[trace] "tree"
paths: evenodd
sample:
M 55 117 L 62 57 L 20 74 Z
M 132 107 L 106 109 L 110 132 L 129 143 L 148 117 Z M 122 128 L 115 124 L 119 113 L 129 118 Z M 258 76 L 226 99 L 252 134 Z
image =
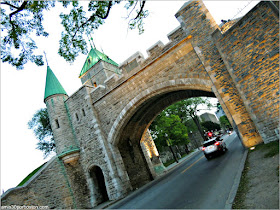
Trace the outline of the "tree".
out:
M 180 119 L 178 115 L 169 115 L 164 111 L 162 111 L 153 122 L 150 127 L 151 134 L 157 147 L 162 152 L 162 148 L 168 146 L 176 162 L 178 162 L 178 160 L 171 146 L 174 145 L 187 145 L 189 141 L 187 133 L 187 129 L 184 124 L 182 124 Z
M 156 145 L 159 150 L 162 150 L 162 148 L 167 146 L 167 142 L 168 142 L 172 145 L 184 145 L 188 144 L 189 140 L 188 139 L 187 130 L 186 126 L 182 123 L 178 115 L 169 115 L 164 111 L 158 115 L 149 128 L 151 132 L 151 134 Z
M 209 131 L 213 130 L 213 131 L 217 129 L 218 130 L 222 129 L 221 128 L 219 124 L 209 121 L 204 121 L 206 122 L 202 122 L 201 124 L 205 129 Z
M 1 1 L 1 30 L 2 34 L 1 39 L 1 58 L 2 62 L 7 62 L 19 69 L 23 69 L 25 64 L 29 61 L 34 63 L 39 66 L 44 65 L 43 56 L 41 55 L 36 55 L 34 52 L 37 48 L 36 42 L 32 39 L 32 35 L 47 37 L 49 35 L 42 25 L 45 13 L 56 5 L 56 1 L 21 1 Z M 98 29 L 104 22 L 107 18 L 113 6 L 120 3 L 122 1 L 58 1 L 70 13 L 66 14 L 60 13 L 61 23 L 64 28 L 61 34 L 61 39 L 59 42 L 59 47 L 58 54 L 62 56 L 67 62 L 73 62 L 80 53 L 87 54 L 88 52 L 85 35 L 89 34 Z M 124 6 L 129 12 L 128 19 L 133 15 L 135 17 L 130 19 L 129 24 L 130 29 L 138 28 L 140 34 L 144 32 L 143 23 L 143 19 L 148 16 L 148 11 L 144 9 L 145 1 L 128 1 Z
M 170 114 L 176 114 L 179 116 L 183 123 L 185 123 L 190 119 L 192 119 L 197 127 L 197 128 L 201 135 L 204 140 L 206 140 L 206 138 L 204 135 L 204 133 L 199 121 L 197 114 L 203 108 L 199 108 L 199 106 L 204 105 L 209 109 L 213 106 L 207 98 L 199 97 L 195 97 L 197 98 L 191 98 L 180 101 L 170 106 L 166 109 L 166 112 Z
M 227 117 L 224 115 L 223 117 L 222 115 L 219 119 L 220 123 L 222 128 L 226 129 L 227 128 L 232 128 L 232 127 Z
M 28 128 L 33 130 L 34 133 L 36 137 L 39 141 L 36 148 L 44 152 L 44 158 L 46 158 L 52 151 L 56 152 L 56 146 L 54 141 L 53 132 L 51 128 L 50 122 L 46 108 L 42 108 L 35 113 L 33 117 L 28 123 Z

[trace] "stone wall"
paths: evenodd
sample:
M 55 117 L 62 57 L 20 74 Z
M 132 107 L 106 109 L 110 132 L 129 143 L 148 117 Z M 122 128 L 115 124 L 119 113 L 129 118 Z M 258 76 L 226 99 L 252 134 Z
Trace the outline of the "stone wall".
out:
M 47 206 L 54 209 L 57 208 L 68 209 L 77 207 L 77 203 L 73 194 L 73 190 L 69 184 L 69 180 L 64 170 L 62 161 L 61 163 L 58 158 L 54 157 L 46 164 L 27 182 L 23 186 L 10 189 L 1 196 L 1 206 L 12 205 L 16 205 L 23 206 L 21 205 L 32 206 Z
M 156 59 L 151 61 L 149 57 L 141 64 L 141 68 L 136 71 L 132 70 L 128 73 L 117 79 L 110 87 L 106 86 L 97 88 L 90 94 L 95 108 L 97 112 L 103 118 L 100 118 L 100 122 L 103 126 L 104 132 L 109 134 L 112 127 L 114 127 L 114 123 L 118 116 L 127 105 L 130 106 L 131 102 L 135 98 L 139 98 L 139 100 L 145 100 L 144 98 L 147 93 L 152 92 L 154 88 L 163 90 L 165 87 L 167 92 L 172 92 L 171 88 L 177 86 L 178 90 L 180 85 L 190 86 L 190 89 L 206 90 L 211 91 L 211 86 L 209 82 L 208 76 L 196 55 L 189 41 L 183 41 L 176 50 L 170 50 L 169 53 L 163 53 L 165 63 L 157 62 Z M 114 110 L 114 112 L 107 112 L 107 110 Z M 147 60 L 148 60 L 152 63 L 146 64 Z M 133 106 L 133 108 L 137 108 L 137 106 Z M 122 125 L 119 123 L 118 127 Z
M 242 98 L 244 104 L 249 114 L 262 138 L 266 143 L 270 141 L 279 140 L 275 132 L 278 127 L 279 119 L 279 18 L 279 11 L 275 11 L 273 3 L 269 2 L 261 2 L 230 28 L 222 34 L 218 29 L 214 32 L 213 37 L 216 45 L 225 63 L 229 73 Z
M 118 197 L 127 193 L 130 189 L 130 185 L 126 175 L 118 173 L 118 170 L 122 170 L 116 168 L 108 143 L 105 139 L 104 135 L 103 130 L 100 126 L 99 119 L 92 104 L 91 98 L 89 96 L 90 92 L 95 89 L 92 87 L 83 86 L 77 91 L 65 102 L 69 108 L 69 112 L 71 113 L 72 123 L 76 137 L 77 137 L 80 150 L 80 158 L 79 160 L 81 164 L 80 171 L 84 174 L 87 184 L 90 185 L 91 201 L 91 205 L 95 206 L 97 201 L 94 198 L 93 192 L 91 188 L 93 188 L 89 172 L 89 170 L 95 166 L 97 166 L 101 169 L 104 176 L 106 188 L 107 194 L 108 192 L 109 199 L 113 200 L 121 197 Z M 120 176 L 123 182 L 122 184 L 117 180 Z M 124 171 L 124 165 L 123 168 Z
M 216 95 L 216 97 L 221 99 L 225 103 L 221 103 L 223 109 L 229 111 L 225 113 L 231 116 L 234 124 L 238 127 L 238 130 L 243 142 L 247 147 L 261 143 L 262 140 L 249 114 L 246 109 L 240 93 L 234 83 L 218 50 L 215 45 L 211 35 L 216 29 L 220 29 L 205 6 L 202 1 L 191 1 L 186 3 L 184 7 L 176 13 L 176 16 L 186 33 L 192 35 L 192 44 L 198 57 L 202 63 L 205 70 L 209 76 L 214 87 L 213 91 Z

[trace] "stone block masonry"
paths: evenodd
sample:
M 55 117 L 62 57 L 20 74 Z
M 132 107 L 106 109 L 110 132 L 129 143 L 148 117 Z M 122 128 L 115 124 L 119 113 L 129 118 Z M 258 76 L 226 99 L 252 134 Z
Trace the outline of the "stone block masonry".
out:
M 262 140 L 255 128 L 255 126 L 246 109 L 240 93 L 237 89 L 232 79 L 218 50 L 215 45 L 211 35 L 216 30 L 220 30 L 202 1 L 193 1 L 187 3 L 185 7 L 179 11 L 176 15 L 185 31 L 193 36 L 192 40 L 192 44 L 198 57 L 202 63 L 213 85 L 216 89 L 218 93 L 217 98 L 221 98 L 224 103 L 221 103 L 222 106 L 227 105 L 223 108 L 225 111 L 227 108 L 233 120 L 233 124 L 236 124 L 239 133 L 243 140 L 244 145 L 249 146 L 262 142 Z
M 27 182 L 22 186 L 9 190 L 2 196 L 1 201 L 2 206 L 16 205 L 23 206 L 23 205 L 30 206 L 47 206 L 52 209 L 59 208 L 66 209 L 75 208 L 76 203 L 71 190 L 68 185 L 68 181 L 66 177 L 66 174 L 61 167 L 60 160 L 56 157 L 54 157 L 37 172 L 32 179 Z
M 279 123 L 279 17 L 279 13 L 275 12 L 275 6 L 270 2 L 260 2 L 245 16 L 238 21 L 229 29 L 222 34 L 218 29 L 213 35 L 216 45 L 225 63 L 229 73 L 242 98 L 245 106 L 250 116 L 263 140 L 267 143 L 278 139 L 275 133 Z

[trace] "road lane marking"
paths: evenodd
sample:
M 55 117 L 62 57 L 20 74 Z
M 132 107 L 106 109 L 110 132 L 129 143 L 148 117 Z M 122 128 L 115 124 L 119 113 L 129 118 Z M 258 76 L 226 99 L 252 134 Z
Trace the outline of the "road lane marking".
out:
M 203 156 L 196 161 L 183 171 L 180 173 L 184 173 L 189 169 L 195 164 L 203 158 L 205 156 Z

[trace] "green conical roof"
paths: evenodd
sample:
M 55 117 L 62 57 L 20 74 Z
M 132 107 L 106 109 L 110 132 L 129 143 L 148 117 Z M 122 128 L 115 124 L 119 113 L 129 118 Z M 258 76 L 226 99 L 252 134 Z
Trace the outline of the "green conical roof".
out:
M 80 77 L 84 74 L 94 65 L 100 60 L 102 60 L 118 67 L 118 64 L 112 60 L 106 55 L 100 52 L 95 48 L 94 49 L 92 48 L 89 53 L 82 69 L 79 76 Z
M 44 100 L 48 97 L 55 94 L 63 94 L 67 95 L 66 91 L 64 89 L 49 66 L 47 66 L 47 73 L 46 78 L 45 93 Z

